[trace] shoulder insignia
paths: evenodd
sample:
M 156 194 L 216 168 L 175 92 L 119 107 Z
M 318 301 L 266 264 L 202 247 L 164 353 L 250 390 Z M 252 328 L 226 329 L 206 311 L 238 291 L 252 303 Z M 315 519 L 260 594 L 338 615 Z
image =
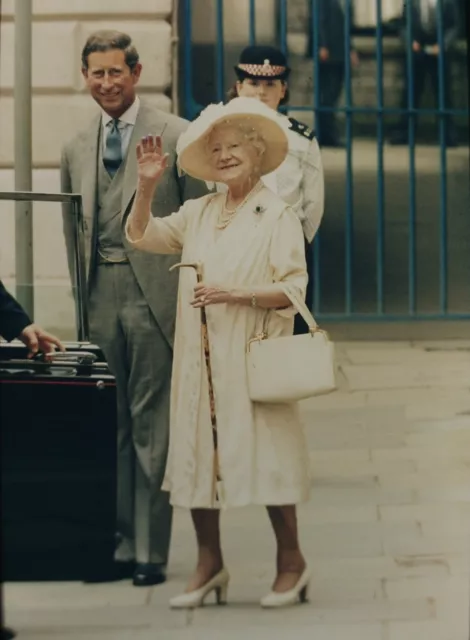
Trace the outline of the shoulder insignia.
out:
M 290 129 L 295 132 L 305 137 L 312 141 L 315 136 L 315 131 L 309 128 L 304 124 L 297 120 L 293 118 L 289 117 L 288 119 L 290 124 Z

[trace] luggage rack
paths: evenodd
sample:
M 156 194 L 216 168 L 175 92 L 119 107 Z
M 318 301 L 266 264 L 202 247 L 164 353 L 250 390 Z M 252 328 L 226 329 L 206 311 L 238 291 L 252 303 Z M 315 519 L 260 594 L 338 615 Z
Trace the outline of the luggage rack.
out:
M 97 376 L 104 377 L 112 379 L 106 362 L 101 362 L 96 354 L 88 351 L 72 351 L 68 350 L 65 352 L 56 352 L 46 355 L 41 353 L 30 359 L 21 358 L 17 358 L 14 351 L 11 358 L 3 359 L 1 351 L 0 354 L 0 374 L 11 376 L 20 377 L 26 375 L 76 376 Z

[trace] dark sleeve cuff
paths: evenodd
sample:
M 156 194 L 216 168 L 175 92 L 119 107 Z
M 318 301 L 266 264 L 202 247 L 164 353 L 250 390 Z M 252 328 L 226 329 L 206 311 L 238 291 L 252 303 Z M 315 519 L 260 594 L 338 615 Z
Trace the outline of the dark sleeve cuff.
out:
M 31 322 L 30 318 L 13 296 L 6 290 L 2 282 L 0 280 L 0 335 L 9 341 L 19 336 L 23 329 L 28 326 Z
M 18 337 L 24 329 L 31 324 L 29 317 L 25 314 L 20 313 L 16 313 L 6 320 L 0 323 L 0 335 L 4 338 L 9 342 L 14 339 Z

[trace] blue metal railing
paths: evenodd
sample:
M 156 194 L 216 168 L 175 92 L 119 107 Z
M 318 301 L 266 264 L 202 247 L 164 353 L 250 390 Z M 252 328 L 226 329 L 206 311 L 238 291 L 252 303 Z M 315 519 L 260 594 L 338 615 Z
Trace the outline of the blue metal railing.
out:
M 345 80 L 346 124 L 346 138 L 347 142 L 346 151 L 346 206 L 345 233 L 346 239 L 345 262 L 345 281 L 346 285 L 345 296 L 345 314 L 350 315 L 352 312 L 353 281 L 353 249 L 354 227 L 353 193 L 352 158 L 352 120 L 353 114 L 352 109 L 353 105 L 352 94 L 351 58 L 348 52 L 351 50 L 351 0 L 346 0 L 345 7 Z
M 281 50 L 287 55 L 287 20 L 288 16 L 287 11 L 287 0 L 279 0 L 279 23 L 280 27 L 279 40 Z
M 442 53 L 444 50 L 444 38 L 442 14 L 443 10 L 443 0 L 438 0 L 437 24 L 438 38 L 438 43 L 440 52 L 438 60 L 439 72 L 438 70 L 439 92 L 439 131 L 440 153 L 440 279 L 439 283 L 440 291 L 440 310 L 443 314 L 447 312 L 448 296 L 447 288 L 448 276 L 447 270 L 448 260 L 447 208 L 447 163 L 446 144 L 447 122 L 444 113 L 446 107 L 445 103 L 444 84 L 445 75 L 444 60 Z
M 378 75 L 376 92 L 377 106 L 379 112 L 377 115 L 377 222 L 376 247 L 377 313 L 380 317 L 384 312 L 384 284 L 385 216 L 384 161 L 384 119 L 383 115 L 384 101 L 383 72 L 383 40 L 382 17 L 382 0 L 376 0 L 376 17 L 377 21 L 376 32 L 376 43 L 377 75 Z
M 375 3 L 376 15 L 375 38 L 375 53 L 377 68 L 377 78 L 375 92 L 376 106 L 355 106 L 353 102 L 353 74 L 351 57 L 345 54 L 344 67 L 344 105 L 331 107 L 322 104 L 321 85 L 317 80 L 313 84 L 313 106 L 289 105 L 290 110 L 318 114 L 344 114 L 346 146 L 344 233 L 344 310 L 334 313 L 323 310 L 322 273 L 323 231 L 319 230 L 314 241 L 313 263 L 314 277 L 313 311 L 322 319 L 371 321 L 381 320 L 394 321 L 429 319 L 470 319 L 470 310 L 462 312 L 448 312 L 448 271 L 447 150 L 448 118 L 462 116 L 469 118 L 469 110 L 452 108 L 446 103 L 446 74 L 448 70 L 444 60 L 444 47 L 443 0 L 437 0 L 438 64 L 438 105 L 434 108 L 419 108 L 415 103 L 415 55 L 413 51 L 413 2 L 405 2 L 406 35 L 405 56 L 406 65 L 407 102 L 399 107 L 386 106 L 384 94 L 384 28 L 382 12 L 382 0 L 370 0 Z M 423 313 L 418 310 L 417 265 L 418 236 L 417 231 L 417 193 L 416 126 L 418 116 L 436 116 L 439 124 L 439 241 L 438 310 L 432 313 Z M 385 270 L 387 243 L 385 212 L 386 208 L 385 123 L 388 116 L 406 117 L 408 124 L 408 164 L 407 277 L 407 311 L 396 313 L 387 312 Z M 355 279 L 355 262 L 360 260 L 360 254 L 355 255 L 353 118 L 368 115 L 376 118 L 377 172 L 376 190 L 375 269 L 375 311 L 370 313 L 355 311 L 356 284 Z M 193 97 L 192 15 L 198 0 L 183 0 L 184 16 L 184 62 L 185 116 L 192 120 L 205 105 L 196 104 Z M 223 0 L 214 0 L 216 26 L 215 45 L 215 96 L 218 101 L 224 101 L 226 88 L 225 63 L 224 12 L 228 9 Z M 288 12 L 288 0 L 277 0 L 277 45 L 287 54 Z M 308 0 L 310 4 L 311 31 L 313 52 L 319 52 L 320 36 L 320 0 Z M 247 43 L 241 43 L 240 47 L 257 42 L 257 0 L 245 0 L 248 19 Z M 353 0 L 345 0 L 344 48 L 347 54 L 351 49 L 352 15 Z M 318 79 L 322 72 L 319 55 L 312 55 L 313 78 Z M 321 137 L 321 119 L 316 118 L 316 134 Z
M 314 289 L 313 294 L 314 312 L 317 317 L 321 314 L 321 240 L 322 232 L 320 227 L 314 239 L 313 253 L 314 267 Z M 313 22 L 312 27 L 312 36 L 313 51 L 319 51 L 319 6 L 316 0 L 311 0 L 311 14 Z M 314 93 L 313 98 L 314 112 L 318 114 L 321 104 L 321 99 L 320 82 L 313 82 Z M 319 56 L 312 55 L 313 67 L 313 78 L 319 78 L 320 70 L 320 63 Z M 317 123 L 317 137 L 320 132 L 319 123 Z
M 416 113 L 414 102 L 414 93 L 413 89 L 415 80 L 414 75 L 413 55 L 412 48 L 412 18 L 413 6 L 411 2 L 407 2 L 406 5 L 406 49 L 407 77 L 408 89 L 407 93 L 408 105 L 408 129 L 409 151 L 409 231 L 408 254 L 408 300 L 409 314 L 412 315 L 416 313 L 416 160 L 415 137 Z
M 256 0 L 249 0 L 249 41 L 250 45 L 256 44 Z
M 225 58 L 224 53 L 224 13 L 223 0 L 217 0 L 216 7 L 216 66 L 217 64 L 216 74 L 217 82 L 216 87 L 217 101 L 220 102 L 224 100 L 225 91 L 224 90 L 224 81 L 225 77 L 224 68 L 224 62 Z

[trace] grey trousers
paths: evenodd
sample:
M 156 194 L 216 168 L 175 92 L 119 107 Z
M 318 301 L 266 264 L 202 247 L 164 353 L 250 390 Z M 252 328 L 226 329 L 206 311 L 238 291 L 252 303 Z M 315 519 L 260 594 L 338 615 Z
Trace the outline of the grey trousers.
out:
M 117 502 L 117 530 L 122 539 L 116 551 L 116 559 L 124 561 L 134 559 L 140 563 L 167 564 L 171 531 L 172 511 L 167 493 L 161 491 L 167 456 L 169 436 L 169 409 L 172 351 L 150 311 L 129 264 L 106 264 L 97 266 L 90 293 L 90 331 L 92 341 L 102 348 L 111 371 L 116 378 L 118 419 Z

